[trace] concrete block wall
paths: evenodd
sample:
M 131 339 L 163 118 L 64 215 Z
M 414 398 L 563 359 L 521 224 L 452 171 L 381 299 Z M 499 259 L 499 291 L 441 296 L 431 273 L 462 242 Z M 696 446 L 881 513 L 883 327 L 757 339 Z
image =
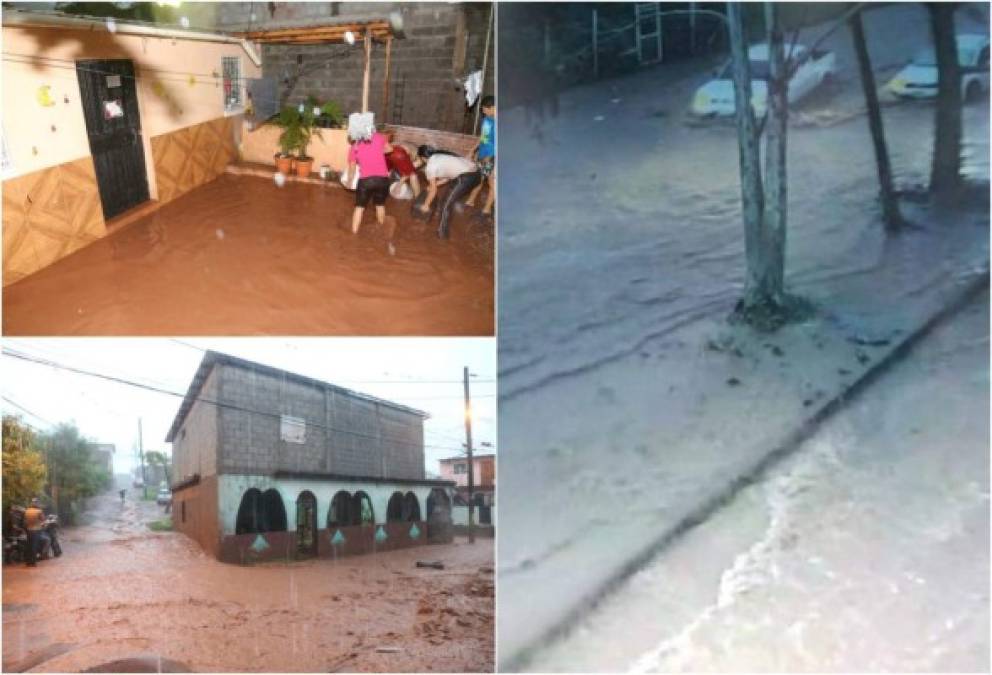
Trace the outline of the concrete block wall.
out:
M 216 405 L 198 400 L 193 404 L 172 444 L 172 461 L 173 467 L 171 479 L 174 485 L 197 473 L 203 478 L 217 474 L 217 464 L 219 429 L 218 425 L 219 411 Z M 198 398 L 213 401 L 218 400 L 219 386 L 219 375 L 216 368 L 205 381 Z
M 275 28 L 280 26 L 316 24 L 330 17 L 352 17 L 356 20 L 373 17 L 385 17 L 395 10 L 403 15 L 405 38 L 392 41 L 388 106 L 384 107 L 385 46 L 377 43 L 372 50 L 369 105 L 378 121 L 468 133 L 472 133 L 473 111 L 466 108 L 464 93 L 456 80 L 482 66 L 490 6 L 486 3 L 277 3 L 271 16 L 265 5 L 245 3 L 225 3 L 219 14 L 220 27 L 227 30 L 245 29 L 251 10 L 256 14 L 253 28 Z M 276 79 L 280 100 L 295 105 L 311 94 L 321 99 L 337 101 L 346 114 L 360 109 L 365 51 L 360 43 L 353 46 L 341 44 L 307 45 L 264 45 L 263 50 L 263 77 Z M 490 44 L 486 93 L 493 93 L 493 40 Z
M 419 416 L 313 384 L 227 364 L 214 367 L 221 377 L 220 397 L 223 403 L 232 406 L 221 408 L 219 425 L 220 469 L 223 474 L 271 474 L 277 471 L 328 473 L 418 480 L 424 477 L 423 420 Z M 301 418 L 306 422 L 305 443 L 295 443 L 282 440 L 280 430 L 281 414 Z

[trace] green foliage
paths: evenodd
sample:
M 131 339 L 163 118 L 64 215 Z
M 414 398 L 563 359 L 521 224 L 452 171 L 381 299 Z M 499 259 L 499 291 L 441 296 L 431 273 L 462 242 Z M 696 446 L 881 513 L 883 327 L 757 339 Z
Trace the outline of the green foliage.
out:
M 150 529 L 154 531 L 171 531 L 173 528 L 172 518 L 166 518 L 156 521 L 152 521 L 147 524 Z
M 2 486 L 3 494 L 2 503 L 3 513 L 7 513 L 11 505 L 24 505 L 33 497 L 41 494 L 46 481 L 46 468 L 40 448 L 41 439 L 29 428 L 20 422 L 19 418 L 12 416 L 4 416 L 2 422 Z
M 171 484 L 171 474 L 170 470 L 171 464 L 169 456 L 162 452 L 156 451 L 149 451 L 144 453 L 146 463 L 150 466 L 161 466 L 167 482 Z
M 59 502 L 71 502 L 95 495 L 104 488 L 110 478 L 106 470 L 96 465 L 91 456 L 91 449 L 88 442 L 74 425 L 62 423 L 47 438 L 48 442 L 49 486 L 56 490 Z

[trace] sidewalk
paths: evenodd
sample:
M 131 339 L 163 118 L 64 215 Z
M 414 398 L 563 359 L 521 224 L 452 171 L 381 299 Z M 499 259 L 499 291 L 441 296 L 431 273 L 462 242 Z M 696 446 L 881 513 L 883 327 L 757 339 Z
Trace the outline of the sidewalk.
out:
M 859 253 L 872 262 L 861 269 L 834 275 L 827 269 L 792 280 L 791 290 L 813 300 L 821 310 L 814 320 L 766 336 L 726 324 L 725 314 L 705 316 L 659 337 L 646 339 L 634 354 L 562 376 L 540 388 L 502 402 L 503 435 L 502 484 L 513 488 L 501 498 L 499 660 L 501 669 L 526 668 L 529 651 L 570 628 L 592 605 L 682 534 L 700 522 L 777 459 L 793 450 L 819 423 L 906 351 L 912 342 L 977 289 L 988 285 L 988 204 L 970 211 L 940 214 L 906 205 L 907 216 L 924 227 L 893 237 L 877 236 Z

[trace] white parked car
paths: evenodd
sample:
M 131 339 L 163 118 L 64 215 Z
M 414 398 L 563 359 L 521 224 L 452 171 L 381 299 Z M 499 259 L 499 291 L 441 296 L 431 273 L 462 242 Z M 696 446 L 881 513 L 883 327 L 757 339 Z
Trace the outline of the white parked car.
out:
M 963 34 L 957 36 L 958 58 L 962 76 L 962 95 L 966 101 L 978 101 L 989 88 L 989 36 L 977 34 Z M 938 75 L 935 52 L 932 47 L 919 52 L 912 61 L 897 73 L 887 86 L 892 93 L 902 98 L 932 98 L 936 96 Z
M 700 116 L 727 116 L 735 114 L 735 104 L 731 65 L 728 61 L 715 77 L 698 89 L 690 106 L 690 113 Z M 835 56 L 832 52 L 815 50 L 791 78 L 788 89 L 788 100 L 790 104 L 797 103 L 835 74 Z M 748 53 L 752 78 L 752 104 L 758 117 L 763 116 L 767 108 L 767 81 L 769 74 L 768 43 L 760 43 L 750 47 Z M 802 58 L 808 51 L 804 45 L 785 44 L 786 57 Z

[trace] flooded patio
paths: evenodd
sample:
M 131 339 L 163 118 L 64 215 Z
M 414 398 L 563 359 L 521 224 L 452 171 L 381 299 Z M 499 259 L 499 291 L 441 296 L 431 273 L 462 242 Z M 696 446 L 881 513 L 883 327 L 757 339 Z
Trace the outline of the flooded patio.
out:
M 377 225 L 369 208 L 360 234 L 352 236 L 348 224 L 355 197 L 338 186 L 289 183 L 281 188 L 265 178 L 225 174 L 50 266 L 3 289 L 3 333 L 10 335 L 204 335 L 216 334 L 377 335 L 492 335 L 494 328 L 494 241 L 492 224 L 475 220 L 471 210 L 455 218 L 450 241 L 436 238 L 436 220 L 428 224 L 410 217 L 410 201 L 389 200 L 386 212 L 398 221 L 391 251 L 386 228 Z

